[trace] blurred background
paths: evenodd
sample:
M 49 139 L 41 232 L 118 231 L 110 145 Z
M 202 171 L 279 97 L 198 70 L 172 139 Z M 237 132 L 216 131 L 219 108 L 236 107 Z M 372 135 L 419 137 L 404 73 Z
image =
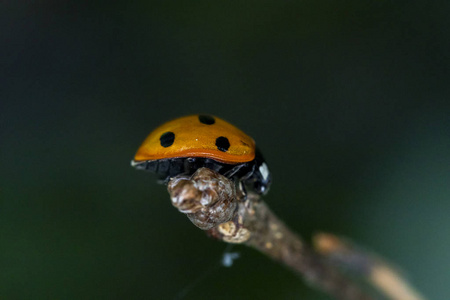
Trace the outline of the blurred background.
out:
M 226 244 L 208 238 L 172 207 L 164 186 L 156 185 L 154 175 L 132 169 L 129 164 L 142 140 L 156 126 L 175 117 L 195 113 L 211 113 L 230 121 L 253 137 L 264 154 L 275 180 L 265 201 L 293 229 L 308 240 L 315 231 L 327 231 L 348 237 L 396 263 L 429 299 L 446 299 L 450 293 L 450 116 L 450 36 L 449 1 L 337 1 L 172 1 L 2 1 L 0 12 L 0 299 L 219 299 L 330 299 L 302 282 L 293 273 L 251 249 L 240 246 L 233 247 L 241 256 L 231 268 L 219 267 Z

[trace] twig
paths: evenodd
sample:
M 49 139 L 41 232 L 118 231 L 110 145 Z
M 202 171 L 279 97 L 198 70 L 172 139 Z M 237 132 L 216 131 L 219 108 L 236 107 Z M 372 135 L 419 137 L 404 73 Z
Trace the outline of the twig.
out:
M 367 281 L 391 299 L 396 300 L 425 300 L 395 269 L 382 259 L 368 252 L 363 250 L 344 239 L 338 237 L 334 235 L 325 233 L 319 233 L 314 238 L 314 243 L 315 247 L 318 251 L 332 260 L 353 271 L 359 275 L 365 277 Z
M 212 236 L 228 243 L 242 243 L 252 247 L 262 252 L 290 268 L 303 277 L 306 281 L 338 299 L 359 300 L 373 299 L 361 291 L 357 285 L 343 276 L 334 268 L 313 251 L 295 234 L 291 231 L 273 214 L 265 203 L 261 201 L 258 195 L 249 193 L 247 198 L 236 196 L 235 184 L 227 178 L 207 168 L 201 168 L 190 177 L 180 176 L 173 178 L 168 184 L 168 189 L 174 206 L 187 215 L 194 224 L 207 231 Z
M 328 257 L 332 256 L 340 258 L 340 263 L 353 268 L 358 274 L 366 277 L 371 283 L 393 299 L 398 300 L 424 300 L 408 286 L 402 278 L 383 262 L 353 248 L 331 235 L 318 235 L 315 240 L 318 252 L 309 247 L 299 236 L 294 233 L 278 218 L 274 215 L 266 204 L 261 200 L 259 195 L 251 192 L 246 196 L 237 189 L 233 181 L 207 168 L 200 168 L 191 176 L 178 176 L 169 180 L 168 189 L 173 205 L 178 208 L 180 212 L 185 213 L 194 224 L 200 228 L 207 231 L 209 235 L 228 243 L 238 243 L 247 245 L 256 249 L 291 269 L 316 288 L 338 299 L 353 300 L 366 300 L 373 299 L 370 295 L 363 291 L 356 282 L 344 276 Z
M 359 300 L 368 299 L 372 299 L 369 295 L 365 294 L 356 284 L 341 274 L 331 265 L 315 252 L 275 216 L 264 202 L 253 202 L 253 200 L 248 200 L 241 207 L 245 207 L 237 217 L 242 216 L 243 222 L 241 230 L 249 230 L 248 240 L 242 242 L 256 249 L 290 268 L 305 279 L 310 284 L 339 299 Z M 221 240 L 229 241 L 223 230 L 221 224 L 217 230 L 223 235 Z M 240 222 L 232 221 L 234 224 L 239 223 Z

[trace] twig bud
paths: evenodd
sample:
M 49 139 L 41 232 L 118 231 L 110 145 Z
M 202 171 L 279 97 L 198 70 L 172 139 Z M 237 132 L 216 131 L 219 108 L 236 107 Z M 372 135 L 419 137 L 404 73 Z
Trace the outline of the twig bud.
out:
M 193 224 L 201 229 L 206 230 L 210 229 L 220 224 L 230 221 L 235 213 L 237 206 L 236 193 L 234 183 L 227 178 L 207 168 L 199 168 L 191 177 L 183 176 L 178 176 L 170 180 L 168 184 L 168 189 L 173 205 L 181 212 L 186 214 Z

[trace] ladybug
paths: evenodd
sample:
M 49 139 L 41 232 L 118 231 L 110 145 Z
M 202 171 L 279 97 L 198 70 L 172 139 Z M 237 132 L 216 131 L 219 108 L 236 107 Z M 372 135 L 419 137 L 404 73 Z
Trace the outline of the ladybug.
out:
M 156 173 L 162 182 L 166 183 L 173 177 L 180 175 L 191 175 L 200 168 L 205 167 L 215 171 L 234 181 L 238 188 L 246 195 L 245 186 L 249 187 L 258 194 L 266 194 L 271 182 L 271 176 L 267 166 L 253 139 L 233 125 L 217 117 L 209 115 L 190 115 L 170 121 L 160 126 L 150 133 L 139 148 L 130 164 L 135 168 Z

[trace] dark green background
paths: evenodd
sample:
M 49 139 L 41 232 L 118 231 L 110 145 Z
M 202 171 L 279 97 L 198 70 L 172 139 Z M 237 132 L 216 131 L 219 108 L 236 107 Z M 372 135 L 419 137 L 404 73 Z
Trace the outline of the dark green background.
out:
M 299 280 L 292 273 L 249 248 L 234 247 L 242 255 L 232 268 L 216 268 L 226 245 L 210 239 L 173 208 L 164 187 L 156 184 L 153 175 L 133 170 L 128 163 L 147 134 L 158 124 L 178 116 L 200 112 L 218 115 L 243 129 L 257 141 L 269 164 L 275 182 L 266 199 L 272 209 L 296 231 L 308 239 L 314 231 L 323 230 L 347 236 L 394 261 L 429 299 L 446 299 L 450 293 L 450 132 L 450 25 L 448 1 L 357 1 L 134 1 L 98 2 L 86 1 L 3 1 L 0 5 L 0 139 L 0 299 L 172 299 L 200 276 L 204 276 L 182 299 L 328 299 Z

